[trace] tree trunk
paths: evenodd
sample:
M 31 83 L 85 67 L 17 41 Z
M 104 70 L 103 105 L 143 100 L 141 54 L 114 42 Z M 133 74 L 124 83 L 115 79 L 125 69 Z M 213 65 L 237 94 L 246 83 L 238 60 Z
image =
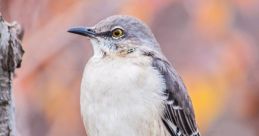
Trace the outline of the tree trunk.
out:
M 0 12 L 0 136 L 15 136 L 15 120 L 14 118 L 15 114 L 14 109 L 14 105 L 12 91 L 12 81 L 15 69 L 19 67 L 20 67 L 22 56 L 24 52 L 21 45 L 21 41 L 23 33 L 21 27 L 16 23 L 14 23 L 10 24 L 5 21 L 4 20 Z

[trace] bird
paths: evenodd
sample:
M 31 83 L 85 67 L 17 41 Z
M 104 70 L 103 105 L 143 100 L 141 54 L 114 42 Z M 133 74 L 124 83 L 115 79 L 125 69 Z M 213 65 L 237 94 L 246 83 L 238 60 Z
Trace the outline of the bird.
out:
M 193 106 L 185 85 L 183 81 L 172 65 L 163 54 L 159 44 L 151 30 L 145 23 L 136 17 L 125 15 L 113 15 L 102 20 L 95 25 L 90 27 L 82 26 L 69 27 L 68 32 L 88 37 L 93 49 L 93 56 L 90 58 L 85 66 L 81 82 L 80 99 L 80 105 L 81 113 L 87 136 L 201 136 L 195 118 Z

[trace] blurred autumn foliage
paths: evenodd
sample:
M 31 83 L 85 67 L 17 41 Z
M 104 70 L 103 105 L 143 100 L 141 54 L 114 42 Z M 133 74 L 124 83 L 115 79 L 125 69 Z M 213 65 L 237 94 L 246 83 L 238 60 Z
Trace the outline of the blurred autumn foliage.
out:
M 129 0 L 0 0 L 0 11 L 7 20 L 17 20 L 25 29 L 23 45 L 26 52 L 23 59 L 22 68 L 17 71 L 15 82 L 15 94 L 18 134 L 22 136 L 84 136 L 85 134 L 79 110 L 79 94 L 80 82 L 84 66 L 87 61 L 92 54 L 90 43 L 86 38 L 72 35 L 66 32 L 69 27 L 77 25 L 93 25 L 103 18 L 116 14 L 124 14 L 136 16 L 143 20 L 151 27 L 168 59 L 172 62 L 186 83 L 193 101 L 199 126 L 204 135 L 213 136 L 259 136 L 259 28 L 259 0 L 253 0 Z

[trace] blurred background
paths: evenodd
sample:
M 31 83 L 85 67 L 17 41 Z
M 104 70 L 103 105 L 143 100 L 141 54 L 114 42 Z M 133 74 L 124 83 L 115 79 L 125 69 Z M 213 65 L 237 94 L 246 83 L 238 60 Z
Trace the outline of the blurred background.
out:
M 23 46 L 26 52 L 23 58 L 22 67 L 16 71 L 16 77 L 14 82 L 17 126 L 19 136 L 86 136 L 80 114 L 79 99 L 80 82 L 84 66 L 93 52 L 89 42 L 86 38 L 70 34 L 66 32 L 69 27 L 79 25 L 91 26 L 106 17 L 116 14 L 123 14 L 136 16 L 146 22 L 151 28 L 161 45 L 163 51 L 181 75 L 186 84 L 193 102 L 199 127 L 204 136 L 259 136 L 259 10 L 259 0 L 134 0 L 0 0 L 0 11 L 7 21 L 17 21 L 22 25 L 25 31 Z

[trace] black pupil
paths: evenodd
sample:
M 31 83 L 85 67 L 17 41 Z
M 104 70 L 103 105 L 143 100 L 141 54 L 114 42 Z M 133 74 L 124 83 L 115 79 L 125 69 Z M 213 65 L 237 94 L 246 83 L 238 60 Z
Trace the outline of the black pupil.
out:
M 119 31 L 121 30 L 117 30 L 117 32 L 116 30 L 114 34 L 117 36 L 119 36 L 121 32 Z

